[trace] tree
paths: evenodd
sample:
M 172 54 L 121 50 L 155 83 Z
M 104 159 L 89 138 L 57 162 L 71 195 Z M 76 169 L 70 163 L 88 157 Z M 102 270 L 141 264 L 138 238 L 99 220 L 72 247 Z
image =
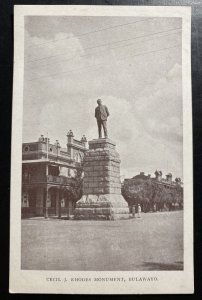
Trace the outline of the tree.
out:
M 129 205 L 129 207 L 132 207 L 133 205 L 137 206 L 137 203 L 141 205 L 143 211 L 148 211 L 150 210 L 150 206 L 151 198 L 153 194 L 153 189 L 152 182 L 153 181 L 149 180 L 138 179 L 133 181 L 124 182 L 124 184 L 122 187 L 122 194 L 124 198 L 125 198 Z
M 75 202 L 81 198 L 82 196 L 82 186 L 83 182 L 82 175 L 82 171 L 81 169 L 77 169 L 77 171 L 74 178 L 72 178 L 68 191 L 70 194 L 70 196 L 74 202 Z
M 183 190 L 181 186 L 177 184 L 173 185 L 169 185 L 161 183 L 157 183 L 155 180 L 149 179 L 146 180 L 137 178 L 139 179 L 125 181 L 122 187 L 122 194 L 128 203 L 130 208 L 133 205 L 141 204 L 143 212 L 162 210 L 166 207 L 170 210 L 172 210 L 174 204 L 178 203 L 179 207 L 182 208 L 183 206 Z

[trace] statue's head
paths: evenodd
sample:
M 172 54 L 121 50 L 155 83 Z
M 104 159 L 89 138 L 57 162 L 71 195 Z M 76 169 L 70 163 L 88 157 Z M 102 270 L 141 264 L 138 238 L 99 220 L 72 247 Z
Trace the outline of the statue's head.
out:
M 97 102 L 98 105 L 101 105 L 102 104 L 102 100 L 100 99 L 98 99 Z

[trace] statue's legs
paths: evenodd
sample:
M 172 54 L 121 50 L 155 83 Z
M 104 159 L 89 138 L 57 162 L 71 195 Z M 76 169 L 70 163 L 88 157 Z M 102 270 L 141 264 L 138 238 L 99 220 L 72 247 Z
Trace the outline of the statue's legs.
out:
M 103 131 L 104 129 L 104 135 L 106 139 L 108 137 L 107 126 L 107 121 L 102 121 Z
M 99 120 L 97 120 L 98 130 L 99 138 L 102 138 L 102 128 L 103 126 L 104 135 L 106 139 L 108 137 L 107 126 L 107 121 Z
M 102 133 L 101 129 L 102 125 L 102 121 L 101 120 L 97 120 L 98 130 L 99 138 L 102 138 Z

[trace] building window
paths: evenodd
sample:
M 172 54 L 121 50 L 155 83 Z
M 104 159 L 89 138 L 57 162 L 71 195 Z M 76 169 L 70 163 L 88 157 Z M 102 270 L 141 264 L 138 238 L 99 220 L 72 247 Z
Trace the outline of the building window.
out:
M 75 161 L 80 163 L 81 161 L 81 157 L 80 153 L 76 153 L 74 157 L 74 159 Z
M 25 152 L 29 151 L 29 146 L 25 146 L 24 149 Z

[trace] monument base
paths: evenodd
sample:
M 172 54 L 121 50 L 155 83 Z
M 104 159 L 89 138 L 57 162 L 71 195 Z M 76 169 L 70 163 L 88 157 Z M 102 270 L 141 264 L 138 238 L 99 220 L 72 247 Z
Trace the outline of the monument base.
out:
M 75 219 L 113 220 L 120 219 L 129 219 L 129 209 L 127 203 L 121 194 L 120 167 L 120 158 L 118 153 L 115 148 L 116 143 L 109 139 L 98 139 L 96 140 L 89 141 L 89 148 L 86 152 L 84 157 L 83 164 L 84 175 L 83 182 L 83 189 L 82 187 L 83 194 L 82 198 L 76 203 L 75 214 Z
M 81 199 L 76 203 L 75 215 L 75 219 L 80 220 L 109 220 L 128 219 L 129 217 L 129 210 L 127 202 L 126 202 L 122 196 L 123 195 L 113 194 L 103 194 L 99 195 L 83 195 Z

